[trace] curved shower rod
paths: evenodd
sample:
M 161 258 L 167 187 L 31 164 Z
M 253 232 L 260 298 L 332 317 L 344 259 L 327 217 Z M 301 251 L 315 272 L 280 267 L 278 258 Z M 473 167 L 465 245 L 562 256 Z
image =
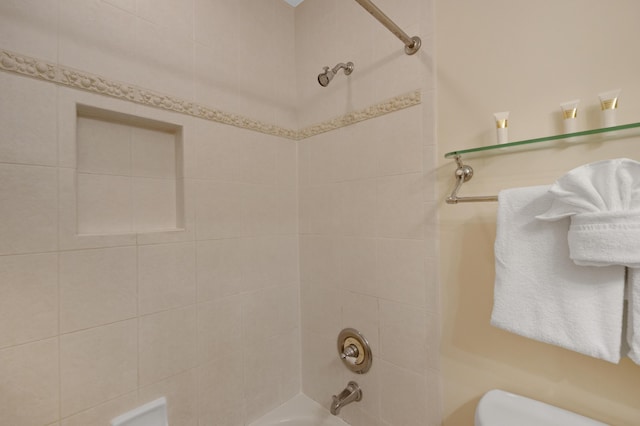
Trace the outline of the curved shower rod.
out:
M 354 0 L 359 4 L 388 29 L 405 44 L 405 53 L 408 55 L 412 55 L 420 49 L 421 45 L 421 40 L 418 36 L 410 37 L 374 4 L 369 0 Z

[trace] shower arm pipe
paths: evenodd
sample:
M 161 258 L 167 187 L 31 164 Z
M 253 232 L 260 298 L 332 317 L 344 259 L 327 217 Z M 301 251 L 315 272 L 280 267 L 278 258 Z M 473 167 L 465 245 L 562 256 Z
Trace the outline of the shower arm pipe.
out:
M 369 0 L 354 0 L 358 3 L 405 44 L 405 53 L 408 55 L 412 55 L 420 49 L 421 44 L 421 40 L 418 36 L 410 37 L 373 3 Z
M 347 63 L 339 63 L 330 70 L 335 74 L 341 69 L 345 70 L 344 71 L 345 75 L 349 75 L 353 72 L 354 66 L 353 62 L 349 62 Z M 328 67 L 325 68 L 328 69 Z

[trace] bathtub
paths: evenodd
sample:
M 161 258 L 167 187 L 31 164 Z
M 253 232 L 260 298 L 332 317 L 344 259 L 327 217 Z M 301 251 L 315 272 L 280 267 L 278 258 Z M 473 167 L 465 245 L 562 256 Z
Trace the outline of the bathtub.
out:
M 332 415 L 319 404 L 302 394 L 299 394 L 284 404 L 273 410 L 261 418 L 251 423 L 249 426 L 350 426 L 338 417 Z

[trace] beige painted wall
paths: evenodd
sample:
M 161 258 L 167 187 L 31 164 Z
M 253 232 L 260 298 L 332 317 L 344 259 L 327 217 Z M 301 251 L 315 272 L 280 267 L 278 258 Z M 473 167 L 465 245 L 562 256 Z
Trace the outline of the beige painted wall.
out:
M 579 123 L 580 131 L 601 126 L 597 93 L 610 89 L 622 88 L 618 118 L 620 124 L 638 121 L 640 108 L 640 59 L 634 54 L 640 34 L 636 20 L 640 13 L 640 4 L 631 0 L 606 2 L 573 0 L 560 2 L 548 0 L 532 2 L 440 0 L 436 2 L 437 126 L 439 158 L 438 178 L 439 196 L 442 201 L 453 186 L 454 162 L 442 158 L 445 152 L 495 143 L 493 112 L 510 110 L 510 140 L 516 140 L 561 133 L 559 103 L 580 97 Z M 444 424 L 453 426 L 472 425 L 475 406 L 482 394 L 491 388 L 501 388 L 551 403 L 615 425 L 637 425 L 640 418 L 640 406 L 637 396 L 640 389 L 640 368 L 627 359 L 616 365 L 531 340 L 491 327 L 489 322 L 492 306 L 494 270 L 493 246 L 495 235 L 496 203 L 450 205 L 440 203 L 441 284 L 443 299 L 442 355 L 444 391 Z M 469 161 L 477 175 L 463 187 L 463 195 L 496 194 L 500 189 L 550 183 L 570 169 L 591 161 L 622 156 L 640 160 L 636 139 L 606 143 L 584 144 L 502 155 Z

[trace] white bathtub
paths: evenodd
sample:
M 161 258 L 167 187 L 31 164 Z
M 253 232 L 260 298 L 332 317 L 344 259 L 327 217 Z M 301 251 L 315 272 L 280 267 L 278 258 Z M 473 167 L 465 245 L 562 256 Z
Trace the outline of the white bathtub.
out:
M 319 404 L 302 394 L 299 394 L 284 404 L 273 410 L 261 418 L 251 423 L 249 426 L 350 426 L 338 417 L 332 415 Z

